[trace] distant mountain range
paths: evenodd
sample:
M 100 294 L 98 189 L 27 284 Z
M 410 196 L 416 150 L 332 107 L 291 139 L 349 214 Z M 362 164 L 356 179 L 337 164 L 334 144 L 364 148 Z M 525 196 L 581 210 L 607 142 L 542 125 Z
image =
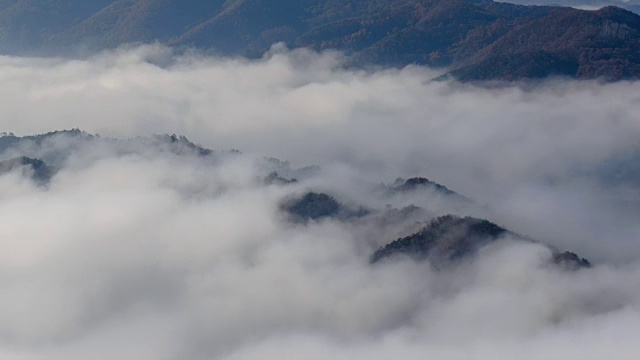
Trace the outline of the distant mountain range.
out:
M 322 170 L 314 167 L 292 169 L 287 162 L 265 157 L 257 166 L 265 172 L 264 178 L 257 178 L 255 186 L 280 187 L 284 194 L 278 210 L 283 215 L 282 220 L 297 226 L 305 226 L 324 221 L 332 221 L 373 231 L 364 238 L 378 237 L 383 244 L 369 259 L 372 265 L 389 259 L 427 261 L 436 266 L 449 266 L 472 257 L 483 248 L 503 240 L 531 243 L 535 241 L 510 231 L 485 219 L 444 213 L 436 214 L 425 208 L 413 204 L 417 201 L 439 201 L 441 211 L 446 211 L 445 203 L 461 204 L 463 212 L 471 210 L 475 205 L 472 200 L 426 178 L 397 179 L 394 183 L 371 186 L 361 184 L 360 188 L 368 190 L 370 196 L 385 201 L 394 201 L 402 206 L 396 209 L 389 204 L 381 208 L 363 206 L 324 192 L 316 191 L 299 191 L 311 185 L 305 182 Z M 85 166 L 106 156 L 124 157 L 143 154 L 168 157 L 177 161 L 194 161 L 201 166 L 215 166 L 221 161 L 239 155 L 239 151 L 221 152 L 207 149 L 193 143 L 183 136 L 169 135 L 123 139 L 104 138 L 86 133 L 76 129 L 22 137 L 6 134 L 0 135 L 0 177 L 12 174 L 32 181 L 42 191 L 48 191 L 58 173 L 69 167 L 78 168 L 76 153 L 93 154 L 84 160 Z M 590 262 L 572 252 L 562 251 L 550 246 L 539 243 L 550 251 L 550 264 L 565 270 L 577 270 L 590 267 Z M 287 176 L 296 176 L 302 180 L 280 177 L 278 170 Z M 90 149 L 108 149 L 104 155 Z M 405 234 L 398 239 L 397 234 Z
M 580 9 L 586 9 L 593 10 L 608 6 L 616 6 L 640 14 L 640 0 L 510 0 L 507 2 L 522 5 L 533 5 L 574 7 Z
M 542 78 L 553 74 L 584 79 L 603 78 L 607 80 L 636 79 L 640 76 L 640 16 L 621 8 L 610 6 L 594 11 L 552 6 L 528 6 L 480 0 L 283 0 L 277 2 L 257 0 L 0 0 L 0 51 L 12 54 L 63 54 L 99 50 L 129 43 L 158 41 L 178 48 L 195 47 L 227 55 L 261 56 L 273 43 L 284 42 L 291 47 L 306 47 L 314 49 L 337 49 L 347 52 L 353 65 L 378 64 L 389 66 L 402 66 L 413 63 L 454 69 L 450 74 L 462 80 Z M 634 3 L 615 3 L 632 9 Z M 557 0 L 562 4 L 573 4 L 565 0 Z

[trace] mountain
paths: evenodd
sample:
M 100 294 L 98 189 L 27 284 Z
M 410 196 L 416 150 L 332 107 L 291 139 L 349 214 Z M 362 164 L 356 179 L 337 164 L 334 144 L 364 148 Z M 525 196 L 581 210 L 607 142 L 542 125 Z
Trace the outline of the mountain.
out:
M 255 179 L 254 186 L 275 187 L 283 194 L 278 204 L 278 209 L 284 221 L 297 226 L 305 226 L 320 222 L 335 222 L 356 230 L 353 234 L 369 244 L 386 244 L 373 253 L 370 262 L 375 263 L 401 255 L 420 261 L 429 259 L 434 265 L 451 263 L 470 257 L 480 249 L 505 237 L 518 241 L 534 242 L 485 219 L 453 215 L 442 215 L 447 207 L 444 203 L 463 204 L 461 211 L 473 211 L 474 201 L 422 176 L 406 179 L 399 178 L 392 184 L 381 188 L 360 183 L 354 193 L 364 191 L 370 201 L 364 206 L 345 198 L 348 194 L 337 195 L 307 189 L 321 170 L 315 167 L 292 168 L 288 162 L 272 158 L 266 158 L 254 164 L 257 171 L 266 175 Z M 127 139 L 104 138 L 75 129 L 21 137 L 4 133 L 0 134 L 0 160 L 0 176 L 15 172 L 39 185 L 48 185 L 58 170 L 68 167 L 80 168 L 105 158 L 138 156 L 145 159 L 157 156 L 169 159 L 169 163 L 189 162 L 199 167 L 211 167 L 239 156 L 239 151 L 224 152 L 207 149 L 193 143 L 183 136 L 165 135 Z M 547 245 L 552 254 L 551 262 L 566 269 L 577 269 L 591 266 L 588 261 L 571 252 L 562 252 Z M 430 201 L 437 201 L 439 214 L 427 209 Z M 287 175 L 298 175 L 299 180 L 280 176 L 278 171 Z M 397 234 L 411 234 L 399 238 Z M 394 201 L 396 208 L 387 202 Z M 420 206 L 412 205 L 416 201 Z
M 487 220 L 470 217 L 461 217 L 453 215 L 444 215 L 431 220 L 425 227 L 413 234 L 396 240 L 377 250 L 370 259 L 373 264 L 388 258 L 404 255 L 419 261 L 429 259 L 436 264 L 441 264 L 460 260 L 472 255 L 485 246 L 495 242 L 506 236 L 523 241 L 531 241 L 507 230 Z M 589 261 L 571 252 L 560 252 L 550 247 L 552 254 L 551 262 L 568 269 L 575 269 L 591 267 Z
M 217 15 L 222 8 L 224 1 L 220 0 L 206 1 L 156 0 L 116 0 L 90 16 L 43 41 L 46 47 L 64 46 L 68 47 L 77 44 L 99 49 L 117 46 L 124 43 L 160 41 L 165 43 L 174 37 L 187 31 L 199 23 Z
M 324 193 L 308 192 L 303 195 L 287 199 L 281 206 L 281 210 L 287 213 L 293 222 L 302 223 L 307 223 L 312 220 L 332 219 L 336 219 L 344 221 L 360 218 L 369 214 L 369 210 L 362 207 L 356 208 L 352 208 L 339 202 L 333 197 Z
M 47 165 L 44 161 L 23 156 L 16 158 L 0 161 L 0 176 L 9 173 L 20 170 L 22 171 L 36 183 L 42 185 L 48 183 L 55 173 L 55 169 Z
M 522 5 L 559 6 L 572 7 L 582 9 L 589 9 L 593 10 L 608 6 L 615 6 L 640 14 L 640 1 L 636 0 L 561 0 L 507 0 L 506 2 Z
M 1 0 L 0 5 L 0 51 L 7 53 L 65 53 L 109 48 L 128 43 L 157 41 L 179 48 L 196 47 L 227 55 L 261 56 L 275 42 L 284 42 L 291 47 L 305 47 L 318 50 L 340 49 L 350 56 L 351 65 L 377 64 L 387 66 L 403 66 L 414 63 L 454 69 L 449 75 L 462 80 L 513 80 L 558 75 L 583 79 L 603 78 L 607 80 L 637 79 L 640 75 L 640 16 L 618 7 L 608 6 L 595 11 L 553 6 L 528 6 L 479 0 L 283 0 L 276 3 L 262 0 L 102 0 L 74 1 Z
M 99 11 L 114 0 L 0 0 L 0 40 L 3 52 L 22 52 L 41 47 L 45 40 L 69 28 Z
M 420 177 L 408 178 L 410 179 L 397 178 L 394 183 L 389 189 L 392 192 L 401 192 L 414 191 L 423 189 L 427 190 L 432 189 L 445 195 L 458 196 L 462 196 L 442 185 L 432 181 L 426 178 Z
M 419 261 L 429 260 L 434 266 L 442 266 L 469 258 L 482 248 L 507 236 L 513 240 L 533 243 L 534 241 L 506 229 L 487 220 L 473 217 L 463 217 L 449 214 L 432 218 L 416 232 L 391 242 L 380 248 L 372 254 L 370 261 L 374 264 L 389 258 L 404 256 Z M 287 214 L 288 220 L 298 224 L 307 224 L 312 221 L 331 220 L 343 222 L 356 222 L 364 226 L 374 228 L 376 232 L 381 232 L 386 227 L 397 227 L 427 214 L 420 207 L 412 206 L 397 209 L 387 206 L 386 210 L 370 210 L 363 207 L 347 206 L 326 193 L 307 192 L 307 193 L 287 198 L 280 206 L 280 210 Z M 589 261 L 570 251 L 560 251 L 550 246 L 542 244 L 551 251 L 550 263 L 567 270 L 575 270 L 592 266 Z M 424 178 L 413 178 L 423 180 L 419 186 L 424 186 L 426 182 Z M 409 184 L 415 185 L 415 180 L 409 179 Z
M 406 194 L 404 195 L 414 196 L 418 193 L 429 193 L 447 197 L 452 201 L 457 201 L 461 203 L 472 203 L 472 200 L 451 190 L 443 185 L 423 177 L 414 177 L 409 179 L 397 178 L 392 184 L 388 185 L 383 184 L 381 189 L 384 194 L 390 196 Z

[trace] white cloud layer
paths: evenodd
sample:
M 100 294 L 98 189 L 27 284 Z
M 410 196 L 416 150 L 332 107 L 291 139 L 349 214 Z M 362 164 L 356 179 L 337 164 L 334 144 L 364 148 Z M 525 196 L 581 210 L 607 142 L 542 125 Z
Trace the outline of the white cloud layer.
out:
M 86 146 L 63 140 L 1 153 L 2 159 L 24 152 L 63 166 L 48 188 L 39 187 L 17 172 L 0 176 L 0 289 L 0 358 L 131 359 L 424 359 L 512 359 L 633 359 L 640 350 L 640 242 L 640 171 L 635 154 L 640 154 L 640 84 L 629 82 L 610 84 L 553 80 L 533 85 L 482 87 L 430 81 L 438 73 L 422 68 L 358 71 L 342 68 L 340 54 L 275 49 L 262 60 L 213 58 L 197 54 L 177 55 L 160 46 L 143 46 L 101 54 L 86 60 L 0 58 L 0 130 L 24 135 L 74 127 L 108 136 L 130 137 L 177 132 L 206 147 L 217 149 L 239 148 L 249 154 L 216 161 L 144 149 L 122 152 L 122 142 L 97 141 Z M 592 259 L 595 268 L 569 273 L 546 266 L 550 251 L 541 245 L 506 241 L 487 248 L 466 264 L 444 271 L 406 260 L 370 266 L 371 251 L 395 237 L 363 225 L 327 221 L 304 226 L 287 223 L 277 205 L 290 193 L 315 188 L 370 207 L 383 206 L 386 199 L 372 198 L 361 185 L 417 175 L 429 177 L 483 204 L 482 208 L 468 210 L 528 236 Z M 300 166 L 318 163 L 325 171 L 319 176 L 289 187 L 264 187 L 253 154 L 278 156 Z M 447 208 L 435 198 L 401 199 L 400 207 L 414 202 L 439 214 Z

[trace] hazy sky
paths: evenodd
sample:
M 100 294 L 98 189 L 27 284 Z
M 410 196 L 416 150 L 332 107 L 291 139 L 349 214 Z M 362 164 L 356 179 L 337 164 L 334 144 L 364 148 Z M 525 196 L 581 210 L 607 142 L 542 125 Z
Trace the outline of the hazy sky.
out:
M 640 171 L 635 154 L 640 154 L 640 84 L 629 82 L 607 84 L 556 79 L 534 84 L 484 87 L 429 81 L 440 73 L 425 68 L 346 70 L 338 54 L 276 48 L 262 60 L 214 58 L 197 54 L 177 55 L 167 48 L 152 45 L 113 51 L 84 60 L 0 58 L 0 130 L 23 135 L 73 128 L 120 138 L 167 133 L 182 134 L 203 146 L 217 150 L 240 149 L 247 154 L 214 161 L 159 151 L 147 142 L 123 152 L 123 142 L 98 141 L 86 144 L 63 139 L 19 150 L 51 159 L 63 153 L 62 168 L 47 189 L 36 186 L 19 172 L 0 176 L 0 289 L 0 358 L 263 359 L 500 359 L 636 358 L 640 328 L 640 223 Z M 291 225 L 277 208 L 284 197 L 311 189 L 327 190 L 342 200 L 372 206 L 383 203 L 363 191 L 363 183 L 391 182 L 397 177 L 426 176 L 475 200 L 480 209 L 469 210 L 520 233 L 589 258 L 596 265 L 587 271 L 565 272 L 547 266 L 550 250 L 542 245 L 506 240 L 482 250 L 473 260 L 446 271 L 432 269 L 429 264 L 399 261 L 373 266 L 367 262 L 374 248 L 393 239 L 367 239 L 364 226 L 327 221 L 305 225 Z M 294 166 L 321 165 L 323 173 L 291 187 L 267 187 L 255 179 L 265 175 L 254 163 L 261 155 L 290 160 Z M 447 209 L 434 198 L 415 198 L 417 204 L 438 212 Z M 18 152 L 2 153 L 2 160 Z

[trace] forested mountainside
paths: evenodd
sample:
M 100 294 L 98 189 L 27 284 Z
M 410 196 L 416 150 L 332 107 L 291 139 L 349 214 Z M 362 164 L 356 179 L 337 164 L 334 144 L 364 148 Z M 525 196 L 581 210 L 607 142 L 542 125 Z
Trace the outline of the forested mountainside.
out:
M 462 80 L 542 78 L 553 74 L 583 79 L 602 78 L 609 80 L 636 79 L 640 73 L 640 16 L 622 8 L 610 6 L 592 11 L 553 6 L 530 6 L 475 0 L 311 0 L 270 2 L 259 0 L 213 1 L 191 0 L 114 0 L 69 1 L 5 0 L 0 3 L 0 51 L 11 54 L 75 54 L 115 47 L 124 44 L 156 41 L 179 48 L 193 47 L 225 55 L 261 56 L 273 43 L 284 42 L 290 47 L 305 47 L 318 50 L 337 49 L 345 52 L 353 65 L 405 66 L 411 63 L 454 69 L 450 74 Z

